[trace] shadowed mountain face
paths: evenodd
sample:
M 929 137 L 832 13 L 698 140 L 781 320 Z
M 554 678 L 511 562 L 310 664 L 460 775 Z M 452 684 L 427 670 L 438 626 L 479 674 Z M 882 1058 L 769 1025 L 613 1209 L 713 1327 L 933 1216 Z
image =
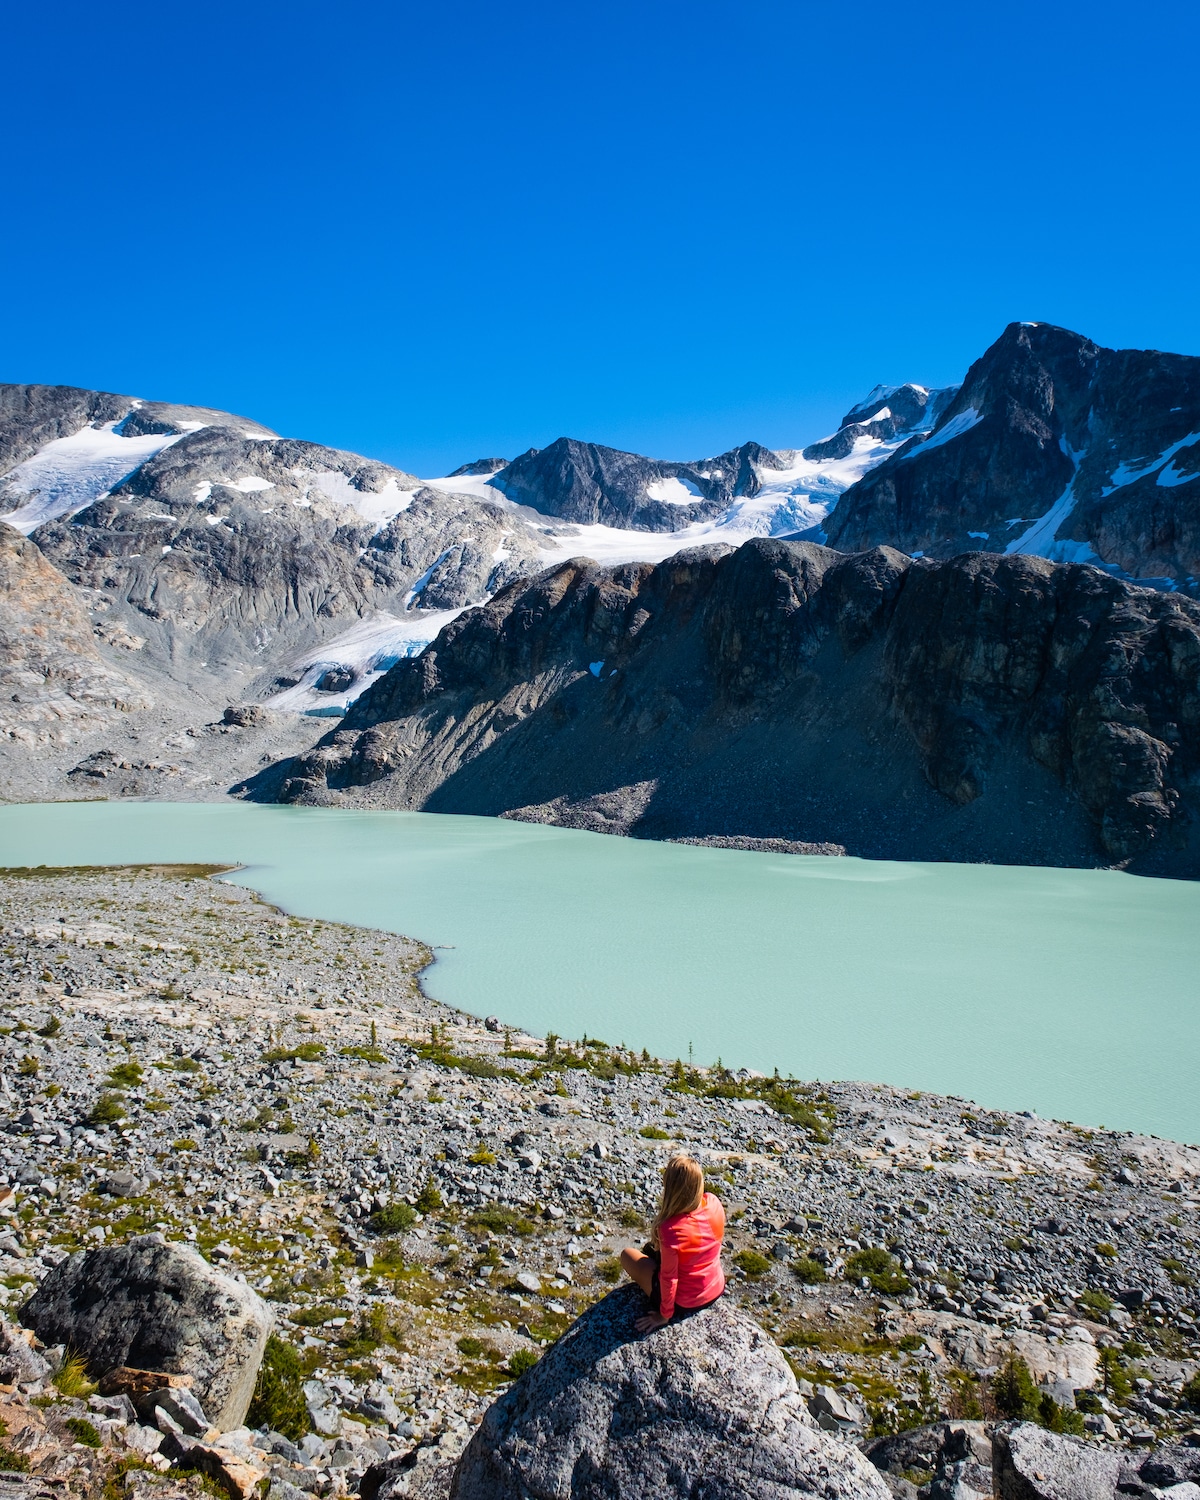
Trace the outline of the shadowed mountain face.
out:
M 658 532 L 678 530 L 696 521 L 710 519 L 728 508 L 733 498 L 757 494 L 760 485 L 755 466 L 779 470 L 785 466 L 778 455 L 756 443 L 748 443 L 715 458 L 692 463 L 655 460 L 590 443 L 562 437 L 545 449 L 530 449 L 497 473 L 492 482 L 506 497 L 553 516 L 583 524 L 599 524 Z
M 604 569 L 581 559 L 509 588 L 452 623 L 420 657 L 399 663 L 356 703 L 340 729 L 258 789 L 288 802 L 361 804 L 512 816 L 653 837 L 750 836 L 837 843 L 860 855 L 1079 864 L 1111 861 L 1148 871 L 1196 875 L 1200 851 L 1187 810 L 1196 801 L 1200 715 L 1200 604 L 1123 584 L 1093 568 L 975 553 L 941 563 L 914 560 L 885 547 L 848 557 L 812 544 L 755 540 L 733 552 L 715 547 L 682 553 L 661 564 Z
M 1134 578 L 1167 580 L 1191 592 L 1200 573 L 1200 358 L 1149 351 L 1103 349 L 1080 335 L 1046 324 L 1013 324 L 975 364 L 929 436 L 915 437 L 846 491 L 825 524 L 827 543 L 847 552 L 885 543 L 915 554 L 944 558 L 972 549 L 1040 555 L 1059 561 L 1091 562 Z

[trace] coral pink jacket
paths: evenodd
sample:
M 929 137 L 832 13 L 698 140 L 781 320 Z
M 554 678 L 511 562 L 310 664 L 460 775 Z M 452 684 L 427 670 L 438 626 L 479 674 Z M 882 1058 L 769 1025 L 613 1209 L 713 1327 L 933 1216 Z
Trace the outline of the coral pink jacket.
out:
M 659 1230 L 661 1262 L 659 1270 L 660 1299 L 659 1310 L 662 1317 L 671 1318 L 677 1304 L 683 1308 L 695 1308 L 711 1302 L 723 1292 L 725 1283 L 720 1257 L 725 1224 L 724 1209 L 715 1195 L 706 1192 L 698 1208 L 690 1213 L 677 1215 L 663 1222 Z

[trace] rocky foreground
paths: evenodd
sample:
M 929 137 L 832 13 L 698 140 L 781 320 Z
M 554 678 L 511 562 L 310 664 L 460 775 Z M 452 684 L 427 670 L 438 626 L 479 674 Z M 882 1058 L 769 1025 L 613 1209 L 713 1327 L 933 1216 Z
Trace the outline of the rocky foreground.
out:
M 445 1494 L 453 1467 L 496 1397 L 552 1348 L 560 1360 L 580 1342 L 560 1337 L 619 1280 L 615 1251 L 644 1237 L 663 1159 L 681 1144 L 699 1157 L 729 1213 L 730 1316 L 746 1315 L 785 1352 L 809 1420 L 840 1444 L 863 1444 L 893 1494 L 977 1494 L 954 1464 L 982 1469 L 991 1420 L 1028 1417 L 987 1460 L 1019 1467 L 1039 1442 L 1157 1494 L 1144 1449 L 1187 1455 L 1200 1440 L 1200 1258 L 1196 1243 L 1200 1150 L 865 1084 L 813 1084 L 657 1061 L 592 1039 L 537 1038 L 449 1010 L 420 990 L 429 950 L 402 937 L 287 916 L 201 867 L 9 872 L 0 881 L 0 1085 L 0 1301 L 6 1320 L 0 1467 L 28 1468 L 38 1483 L 92 1494 L 123 1471 L 126 1489 L 197 1486 L 179 1470 L 187 1462 L 239 1496 L 270 1483 L 273 1496 Z M 138 1255 L 189 1246 L 274 1320 L 263 1375 L 244 1419 L 221 1385 L 222 1433 L 161 1392 L 70 1360 L 72 1339 L 36 1315 L 79 1271 L 74 1252 L 135 1242 Z M 22 1320 L 45 1331 L 38 1351 L 12 1328 Z

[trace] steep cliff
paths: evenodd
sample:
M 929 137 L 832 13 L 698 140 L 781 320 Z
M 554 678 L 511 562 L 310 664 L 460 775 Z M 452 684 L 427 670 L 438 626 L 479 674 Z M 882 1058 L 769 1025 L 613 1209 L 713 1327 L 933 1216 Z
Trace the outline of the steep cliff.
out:
M 837 843 L 861 855 L 1074 864 L 1117 863 L 1180 874 L 1199 873 L 1193 816 L 1200 731 L 1200 604 L 1123 583 L 1092 567 L 974 553 L 936 564 L 882 548 L 847 557 L 813 544 L 755 540 L 732 552 L 718 547 L 681 553 L 662 564 L 603 569 L 583 558 L 509 588 L 453 622 L 421 656 L 398 664 L 355 704 L 342 726 L 305 757 L 262 778 L 249 792 L 299 802 L 345 801 L 440 811 L 512 815 L 654 837 L 733 835 Z

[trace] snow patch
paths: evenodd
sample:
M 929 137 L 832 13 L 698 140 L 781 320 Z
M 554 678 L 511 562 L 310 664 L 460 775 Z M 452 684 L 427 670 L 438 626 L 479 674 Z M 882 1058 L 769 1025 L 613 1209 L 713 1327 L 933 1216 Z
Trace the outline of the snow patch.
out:
M 70 436 L 51 441 L 31 457 L 0 478 L 0 484 L 29 496 L 28 500 L 0 519 L 27 535 L 43 523 L 74 514 L 111 492 L 146 461 L 177 441 L 180 434 L 125 437 L 117 430 L 121 423 L 109 423 L 97 428 L 89 426 Z
M 287 675 L 299 678 L 295 686 L 286 689 L 265 700 L 267 708 L 307 715 L 321 710 L 322 715 L 339 716 L 364 691 L 400 660 L 418 656 L 462 610 L 451 609 L 439 611 L 414 610 L 398 617 L 384 611 L 363 620 L 317 649 L 296 656 Z M 315 685 L 325 671 L 335 667 L 349 668 L 356 674 L 353 682 L 340 693 L 316 692 Z
M 649 499 L 665 503 L 679 505 L 689 505 L 694 503 L 696 499 L 703 498 L 698 487 L 689 481 L 675 476 L 670 476 L 653 481 L 647 485 L 645 493 Z
M 967 407 L 929 437 L 921 445 L 905 456 L 905 460 L 914 459 L 966 433 L 982 420 L 982 414 L 973 407 Z
M 1059 446 L 1072 463 L 1072 475 L 1061 496 L 1044 515 L 1036 520 L 1020 535 L 1006 546 L 1005 554 L 1019 553 L 1045 557 L 1052 560 L 1051 553 L 1057 532 L 1071 514 L 1076 502 L 1074 490 L 1080 462 L 1086 450 L 1073 451 L 1061 437 Z
M 400 489 L 394 476 L 389 477 L 382 490 L 374 493 L 366 492 L 356 487 L 348 476 L 338 471 L 323 471 L 312 476 L 315 486 L 329 499 L 353 509 L 379 530 L 396 515 L 408 509 L 412 502 L 414 491 Z
M 1179 451 L 1200 441 L 1200 430 L 1189 434 L 1169 446 L 1158 457 L 1140 465 L 1123 462 L 1114 470 L 1109 483 L 1100 493 L 1105 496 L 1150 474 L 1169 466 L 1173 476 L 1176 472 L 1171 461 Z M 1169 487 L 1186 481 L 1192 476 L 1173 477 L 1165 481 Z M 1163 484 L 1164 480 L 1160 477 L 1157 483 Z

